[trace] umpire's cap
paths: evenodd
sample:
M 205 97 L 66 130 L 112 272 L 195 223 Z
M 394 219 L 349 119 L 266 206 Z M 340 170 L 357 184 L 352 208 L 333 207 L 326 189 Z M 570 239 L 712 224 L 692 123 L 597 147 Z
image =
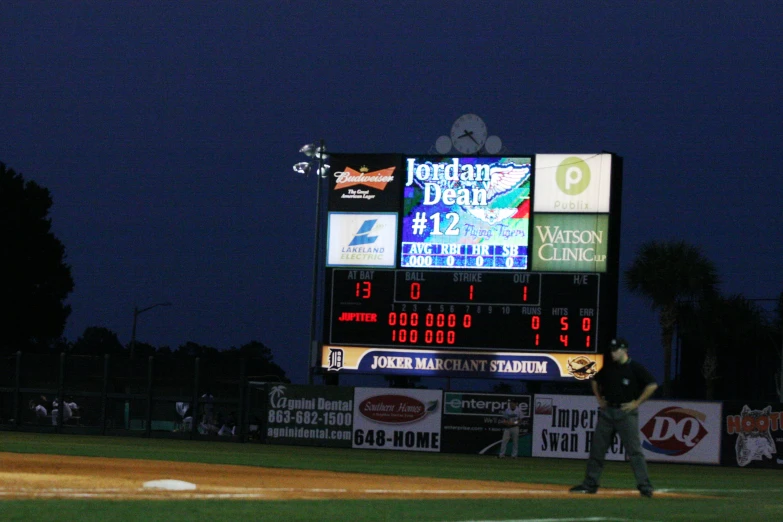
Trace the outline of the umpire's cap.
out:
M 627 340 L 623 338 L 616 338 L 611 340 L 610 345 L 610 351 L 614 351 L 616 350 L 623 349 L 627 351 L 629 347 Z

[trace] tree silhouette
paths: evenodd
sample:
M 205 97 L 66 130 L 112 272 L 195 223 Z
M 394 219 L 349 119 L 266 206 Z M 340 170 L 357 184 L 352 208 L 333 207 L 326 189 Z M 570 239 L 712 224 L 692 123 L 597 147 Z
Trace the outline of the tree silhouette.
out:
M 76 355 L 90 355 L 119 354 L 123 352 L 123 347 L 118 338 L 117 334 L 107 328 L 101 327 L 88 327 L 78 339 L 76 340 L 71 349 L 71 354 Z
M 664 375 L 663 392 L 665 397 L 671 397 L 671 376 L 672 342 L 680 308 L 684 301 L 700 301 L 714 297 L 718 284 L 717 270 L 712 262 L 703 255 L 700 249 L 681 241 L 650 241 L 640 247 L 632 264 L 624 274 L 624 282 L 629 291 L 646 298 L 652 307 L 659 314 L 660 336 L 664 360 Z
M 251 340 L 250 342 L 239 347 L 238 349 L 233 347 L 222 353 L 222 357 L 227 360 L 243 358 L 246 362 L 246 375 L 250 377 L 257 378 L 261 380 L 270 380 L 273 378 L 280 382 L 289 382 L 284 370 L 277 364 L 273 360 L 272 350 L 259 341 Z
M 774 394 L 774 366 L 768 363 L 777 360 L 773 326 L 762 309 L 757 303 L 738 294 L 726 298 L 722 297 L 706 300 L 698 304 L 688 303 L 682 308 L 678 317 L 678 333 L 682 341 L 681 353 L 683 381 L 680 385 L 685 395 L 694 398 L 730 400 L 767 399 Z
M 65 262 L 65 248 L 52 232 L 49 216 L 52 200 L 49 191 L 32 181 L 25 182 L 22 176 L 0 162 L 0 238 L 3 254 L 0 258 L 0 286 L 2 290 L 2 311 L 0 315 L 0 354 L 18 350 L 29 351 L 45 351 L 53 347 L 63 333 L 71 308 L 63 302 L 74 288 L 70 267 Z

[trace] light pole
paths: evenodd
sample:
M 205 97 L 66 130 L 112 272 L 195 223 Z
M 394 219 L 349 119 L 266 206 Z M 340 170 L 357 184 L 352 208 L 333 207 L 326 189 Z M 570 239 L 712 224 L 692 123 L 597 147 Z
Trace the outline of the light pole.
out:
M 297 173 L 307 176 L 314 171 L 316 180 L 315 226 L 314 239 L 313 268 L 312 293 L 310 328 L 310 344 L 308 378 L 308 384 L 313 385 L 313 364 L 317 357 L 318 342 L 317 335 L 317 308 L 318 296 L 321 220 L 321 204 L 322 180 L 327 177 L 330 167 L 325 161 L 328 157 L 323 139 L 318 142 L 302 146 L 299 152 L 305 154 L 310 160 L 297 163 L 292 168 Z
M 135 355 L 136 333 L 137 323 L 137 319 L 139 315 L 147 311 L 159 306 L 171 306 L 172 303 L 168 302 L 160 302 L 140 309 L 136 306 L 134 306 L 133 321 L 132 332 L 130 346 L 130 357 L 132 361 Z

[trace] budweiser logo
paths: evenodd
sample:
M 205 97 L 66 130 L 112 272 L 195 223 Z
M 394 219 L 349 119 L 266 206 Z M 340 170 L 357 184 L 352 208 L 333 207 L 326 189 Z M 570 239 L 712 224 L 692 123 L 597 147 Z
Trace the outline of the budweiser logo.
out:
M 386 185 L 394 179 L 394 171 L 396 167 L 392 167 L 370 172 L 369 173 L 367 167 L 362 167 L 358 171 L 350 167 L 346 167 L 345 171 L 339 171 L 334 173 L 336 180 L 335 190 L 340 190 L 357 185 L 363 185 L 383 191 Z

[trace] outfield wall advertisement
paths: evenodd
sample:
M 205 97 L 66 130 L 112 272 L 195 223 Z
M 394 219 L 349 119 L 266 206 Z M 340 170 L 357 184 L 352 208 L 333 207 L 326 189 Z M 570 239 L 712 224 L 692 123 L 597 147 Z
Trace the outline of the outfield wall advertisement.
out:
M 274 444 L 288 444 L 339 447 L 351 447 L 354 403 L 353 398 L 353 388 L 341 387 L 322 387 L 286 384 L 266 384 L 267 405 L 266 442 Z
M 354 399 L 353 448 L 434 452 L 441 452 L 441 406 L 443 394 L 441 390 L 385 388 L 365 388 L 357 387 L 354 391 Z
M 767 468 L 783 470 L 783 404 L 755 401 L 747 402 L 726 402 L 723 406 L 721 460 L 721 465 L 753 468 Z
M 442 435 L 443 440 L 442 451 L 450 453 L 463 453 L 487 455 L 495 455 L 499 453 L 504 429 L 501 423 L 503 411 L 508 407 L 510 400 L 516 400 L 522 413 L 522 421 L 520 425 L 518 456 L 531 456 L 531 443 L 532 403 L 530 395 L 516 395 L 479 393 L 445 392 L 443 404 Z M 508 456 L 512 453 L 510 442 L 505 449 Z
M 651 400 L 643 404 L 639 409 L 639 422 L 642 447 L 648 461 L 658 461 L 692 463 L 716 465 L 720 463 L 720 438 L 722 405 L 718 402 L 694 402 Z
M 532 456 L 537 457 L 585 459 L 589 456 L 593 435 L 598 419 L 597 400 L 592 396 L 536 395 L 534 399 L 534 409 L 532 439 Z M 614 439 L 607 452 L 605 459 L 619 461 L 625 459 L 625 449 L 620 439 L 619 435 L 615 434 Z

